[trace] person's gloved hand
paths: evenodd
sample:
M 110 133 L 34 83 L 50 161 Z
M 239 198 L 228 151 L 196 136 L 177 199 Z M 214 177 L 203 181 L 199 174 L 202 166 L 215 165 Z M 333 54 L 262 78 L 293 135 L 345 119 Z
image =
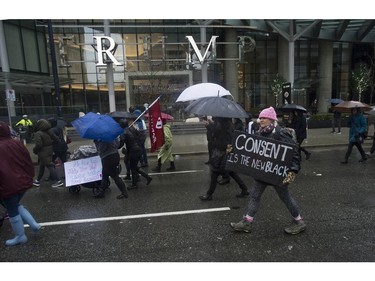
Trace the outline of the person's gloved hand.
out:
M 283 181 L 283 183 L 284 185 L 289 184 L 293 182 L 294 182 L 296 175 L 296 173 L 292 171 L 289 171 L 286 177 Z
M 228 154 L 232 152 L 233 148 L 231 144 L 227 144 L 226 153 Z

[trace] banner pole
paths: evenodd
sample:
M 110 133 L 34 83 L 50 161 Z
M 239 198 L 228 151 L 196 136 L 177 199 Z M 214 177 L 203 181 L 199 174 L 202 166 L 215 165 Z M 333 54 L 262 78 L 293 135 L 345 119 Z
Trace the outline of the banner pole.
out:
M 145 109 L 132 123 L 128 126 L 130 127 L 138 121 L 152 106 L 161 98 L 162 94 L 161 94 Z

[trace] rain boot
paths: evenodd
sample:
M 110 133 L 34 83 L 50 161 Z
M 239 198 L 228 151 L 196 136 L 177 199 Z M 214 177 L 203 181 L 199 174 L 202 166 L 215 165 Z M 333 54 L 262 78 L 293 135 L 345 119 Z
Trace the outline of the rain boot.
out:
M 154 172 L 159 172 L 160 174 L 161 170 L 161 158 L 158 158 L 158 162 L 156 167 L 153 169 L 151 170 Z
M 169 171 L 175 171 L 176 170 L 175 166 L 174 161 L 171 161 L 170 163 L 170 167 L 165 170 Z
M 18 211 L 21 216 L 22 220 L 29 225 L 31 230 L 35 232 L 38 232 L 41 228 L 41 227 L 35 220 L 28 210 L 22 205 L 19 205 L 18 207 Z
M 16 215 L 18 216 L 10 217 L 9 220 L 10 222 L 13 230 L 16 235 L 13 239 L 7 240 L 5 243 L 6 246 L 12 246 L 20 244 L 23 244 L 27 242 L 27 238 L 25 234 L 24 225 L 21 215 Z

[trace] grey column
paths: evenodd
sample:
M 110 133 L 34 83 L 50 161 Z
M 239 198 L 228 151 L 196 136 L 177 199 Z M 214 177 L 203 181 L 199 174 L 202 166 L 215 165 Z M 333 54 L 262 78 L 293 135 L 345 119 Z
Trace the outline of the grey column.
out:
M 111 63 L 107 63 L 107 71 L 106 75 L 108 91 L 109 99 L 109 112 L 116 111 L 115 95 L 114 90 L 114 81 L 113 68 L 113 64 Z M 110 36 L 110 31 L 109 20 L 104 20 L 104 35 L 106 36 Z
M 289 70 L 288 64 L 289 64 L 288 56 L 289 52 L 288 50 L 289 46 L 288 41 L 284 38 L 280 36 L 279 35 L 278 44 L 278 71 L 279 75 L 283 77 L 287 80 L 288 80 Z
M 239 101 L 238 84 L 238 69 L 237 65 L 239 53 L 238 55 L 238 45 L 234 44 L 225 44 L 225 58 L 230 59 L 225 61 L 224 65 L 225 73 L 225 83 L 226 89 L 230 91 L 235 101 Z M 225 42 L 237 42 L 237 34 L 236 30 L 232 29 L 226 29 L 225 34 Z
M 319 85 L 317 94 L 318 106 L 318 112 L 322 113 L 324 112 L 328 112 L 327 99 L 331 98 L 332 90 L 332 75 L 333 53 L 333 43 L 331 42 L 321 41 L 319 44 Z

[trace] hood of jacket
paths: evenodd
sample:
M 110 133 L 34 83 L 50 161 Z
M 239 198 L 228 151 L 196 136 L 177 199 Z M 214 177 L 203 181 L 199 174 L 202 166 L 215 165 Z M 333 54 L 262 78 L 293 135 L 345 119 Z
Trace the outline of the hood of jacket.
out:
M 4 122 L 0 122 L 0 139 L 7 139 L 11 138 L 10 129 L 8 125 Z
M 45 119 L 41 119 L 39 120 L 38 120 L 35 126 L 35 132 L 40 131 L 46 131 L 50 129 L 51 127 L 51 125 L 49 121 Z

